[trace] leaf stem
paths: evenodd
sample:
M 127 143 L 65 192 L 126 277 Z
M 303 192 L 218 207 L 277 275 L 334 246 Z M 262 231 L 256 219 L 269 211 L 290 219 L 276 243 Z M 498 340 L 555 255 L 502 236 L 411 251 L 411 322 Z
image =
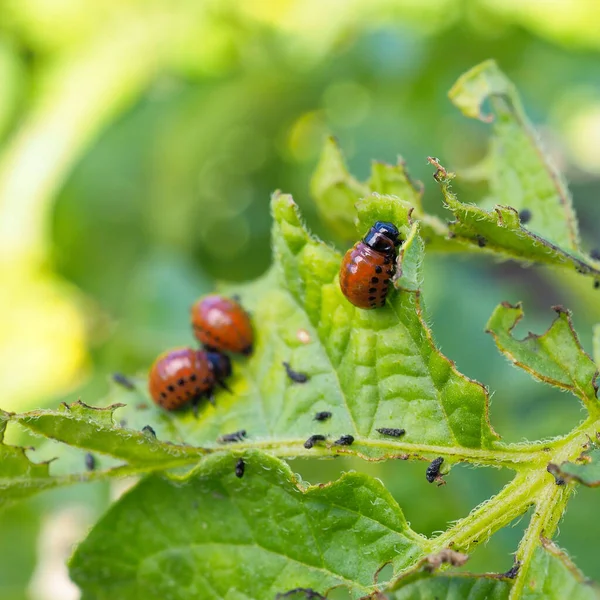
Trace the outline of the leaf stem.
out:
M 533 498 L 543 484 L 542 477 L 535 478 L 523 473 L 518 473 L 498 494 L 474 509 L 470 514 L 438 537 L 434 539 L 434 552 L 447 547 L 466 552 L 475 546 L 485 542 L 498 530 L 506 526 L 512 521 L 525 513 L 534 502 Z
M 536 551 L 540 546 L 542 537 L 551 537 L 555 532 L 565 510 L 567 502 L 574 488 L 574 485 L 557 485 L 555 481 L 548 482 L 546 477 L 546 482 L 536 495 L 536 507 L 530 523 L 518 548 L 515 559 L 520 564 L 520 568 L 509 596 L 509 600 L 520 598 L 528 579 L 528 574 Z

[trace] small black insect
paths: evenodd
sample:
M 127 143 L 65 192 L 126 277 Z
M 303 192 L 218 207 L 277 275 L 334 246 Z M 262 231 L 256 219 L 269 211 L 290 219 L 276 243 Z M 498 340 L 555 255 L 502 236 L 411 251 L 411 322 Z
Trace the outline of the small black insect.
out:
M 299 372 L 292 369 L 289 363 L 285 361 L 282 363 L 285 368 L 287 375 L 289 379 L 296 383 L 305 383 L 309 380 L 309 376 L 305 373 Z
M 600 260 L 600 249 L 597 249 L 595 248 L 590 251 L 589 255 L 592 259 L 596 260 Z
M 485 247 L 487 242 L 484 236 L 478 235 L 477 238 L 477 242 L 479 247 Z
M 314 590 L 310 588 L 295 588 L 284 593 L 278 593 L 275 598 L 275 600 L 281 600 L 290 596 L 295 595 L 300 593 L 304 593 L 306 600 L 326 600 L 326 597 L 322 595 Z
M 532 218 L 532 214 L 530 210 L 528 209 L 524 209 L 519 212 L 520 223 L 524 224 L 528 223 L 531 219 Z
M 228 443 L 239 442 L 243 440 L 246 436 L 246 430 L 240 430 L 238 431 L 220 436 L 217 441 L 220 443 Z
M 405 429 L 395 428 L 379 428 L 375 430 L 383 435 L 394 437 L 400 437 L 405 434 Z
M 112 375 L 113 381 L 120 385 L 129 390 L 135 390 L 135 384 L 124 375 L 117 372 Z
M 305 441 L 304 446 L 307 450 L 313 448 L 314 444 L 319 441 L 324 441 L 326 440 L 326 436 L 320 434 L 316 434 L 311 436 Z
M 565 485 L 566 481 L 561 475 L 559 467 L 556 464 L 550 463 L 547 466 L 547 471 L 554 476 L 556 485 L 560 486 Z
M 243 477 L 245 470 L 245 463 L 244 461 L 241 457 L 237 462 L 235 468 L 235 473 L 236 477 L 241 478 Z
M 324 421 L 329 419 L 332 415 L 332 413 L 328 411 L 322 411 L 315 414 L 314 420 L 320 421 Z
M 351 435 L 342 435 L 339 439 L 334 442 L 334 445 L 343 445 L 347 446 L 352 445 L 354 441 L 354 437 Z
M 517 575 L 519 571 L 521 565 L 520 561 L 516 561 L 514 565 L 507 572 L 502 575 L 507 578 L 514 579 Z
M 438 457 L 431 462 L 426 471 L 426 478 L 429 483 L 433 483 L 439 476 L 440 467 L 444 461 L 444 458 Z
M 86 453 L 85 458 L 85 465 L 87 470 L 90 471 L 94 471 L 96 467 L 96 461 L 94 456 L 90 453 Z
M 156 433 L 154 429 L 149 425 L 147 425 L 142 428 L 142 432 L 147 434 L 155 438 L 156 438 Z

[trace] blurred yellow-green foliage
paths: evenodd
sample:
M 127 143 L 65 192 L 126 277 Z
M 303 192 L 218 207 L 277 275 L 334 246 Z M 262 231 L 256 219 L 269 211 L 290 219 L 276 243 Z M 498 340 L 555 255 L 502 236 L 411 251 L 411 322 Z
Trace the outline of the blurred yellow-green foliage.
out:
M 0 375 L 3 409 L 23 410 L 81 396 L 87 403 L 101 403 L 109 372 L 144 370 L 159 351 L 191 340 L 186 314 L 193 299 L 221 280 L 247 280 L 260 274 L 269 266 L 269 193 L 278 188 L 294 194 L 315 231 L 323 233 L 309 197 L 309 178 L 326 134 L 338 135 L 355 175 L 366 176 L 371 158 L 392 161 L 401 153 L 412 173 L 426 183 L 426 207 L 442 216 L 440 197 L 425 158 L 432 154 L 460 172 L 484 156 L 486 127 L 464 119 L 445 96 L 458 74 L 492 56 L 516 84 L 553 157 L 569 178 L 587 249 L 599 243 L 600 109 L 600 4 L 595 0 L 129 0 L 0 0 Z M 425 294 L 437 340 L 462 371 L 493 389 L 492 421 L 507 440 L 557 435 L 582 418 L 576 401 L 539 384 L 505 364 L 482 329 L 493 307 L 501 300 L 524 300 L 531 329 L 541 329 L 552 319 L 548 306 L 561 302 L 575 311 L 574 320 L 583 341 L 590 349 L 590 327 L 600 319 L 597 293 L 573 276 L 458 256 L 429 256 L 426 268 Z M 106 485 L 43 495 L 0 516 L 0 597 L 6 600 L 76 598 L 57 562 L 47 562 L 57 547 L 66 553 L 109 501 Z M 505 474 L 456 469 L 447 488 L 430 490 L 418 465 L 389 465 L 368 468 L 387 482 L 416 528 L 426 534 L 441 528 L 499 489 Z M 590 576 L 600 578 L 588 517 L 596 504 L 593 490 L 583 490 L 570 507 L 560 540 Z M 472 559 L 473 569 L 509 569 L 519 531 L 505 532 Z M 474 169 L 464 170 L 457 189 L 462 199 L 475 201 L 485 195 Z M 334 477 L 340 465 L 296 465 L 312 481 Z

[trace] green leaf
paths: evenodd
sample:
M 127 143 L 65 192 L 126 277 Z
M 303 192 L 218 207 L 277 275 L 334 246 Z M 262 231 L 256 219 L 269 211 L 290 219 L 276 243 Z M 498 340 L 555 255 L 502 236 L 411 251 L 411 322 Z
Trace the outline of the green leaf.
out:
M 449 172 L 435 159 L 430 157 L 429 161 L 436 169 L 434 177 L 440 185 L 444 197 L 445 205 L 453 214 L 456 220 L 449 224 L 450 234 L 455 241 L 477 247 L 482 251 L 497 254 L 520 261 L 541 263 L 564 267 L 571 267 L 579 273 L 600 278 L 598 263 L 574 250 L 567 250 L 531 231 L 528 224 L 522 226 L 517 209 L 512 206 L 496 205 L 491 211 L 472 204 L 466 204 L 459 201 L 451 188 L 451 182 L 455 175 Z
M 328 246 L 313 239 L 303 227 L 297 207 L 290 196 L 276 196 L 273 201 L 275 252 L 284 286 L 290 290 L 292 306 L 309 320 L 306 326 L 316 343 L 312 353 L 322 366 L 320 370 L 331 374 L 332 389 L 325 394 L 338 413 L 341 409 L 347 416 L 352 434 L 378 438 L 377 428 L 398 424 L 407 430 L 404 442 L 475 448 L 488 447 L 496 436 L 489 424 L 487 410 L 488 395 L 484 387 L 458 373 L 453 364 L 436 349 L 424 319 L 420 291 L 413 289 L 419 280 L 418 267 L 422 259 L 422 245 L 416 232 L 410 233 L 409 206 L 398 198 L 370 196 L 359 202 L 359 221 L 392 220 L 409 239 L 404 252 L 411 257 L 398 284 L 400 291 L 391 296 L 385 309 L 366 311 L 352 306 L 341 293 L 337 279 L 340 256 Z M 407 290 L 401 287 L 407 281 Z
M 465 575 L 442 575 L 416 581 L 400 589 L 387 595 L 388 600 L 423 600 L 427 599 L 448 600 L 466 599 L 471 600 L 507 600 L 510 590 L 510 585 L 508 581 L 491 576 L 479 576 L 467 574 Z
M 423 247 L 419 222 L 411 222 L 412 207 L 398 198 L 372 195 L 358 203 L 358 222 L 386 219 L 395 222 L 406 239 L 402 249 L 397 290 L 382 309 L 366 311 L 353 307 L 341 293 L 337 279 L 341 257 L 334 249 L 312 237 L 302 225 L 297 206 L 289 196 L 275 195 L 272 204 L 274 219 L 273 241 L 275 262 L 273 271 L 257 282 L 237 289 L 257 324 L 254 356 L 236 359 L 230 385 L 232 393 L 218 392 L 216 406 L 204 403 L 197 420 L 190 410 L 167 413 L 149 399 L 144 379 L 135 379 L 135 391 L 114 387 L 110 398 L 114 404 L 103 411 L 78 403 L 57 411 L 36 411 L 11 417 L 32 431 L 74 446 L 111 455 L 134 465 L 165 469 L 199 460 L 204 452 L 228 448 L 218 442 L 219 435 L 245 429 L 248 437 L 237 447 L 273 449 L 280 456 L 317 456 L 348 453 L 370 458 L 405 457 L 409 453 L 433 458 L 446 448 L 449 455 L 445 467 L 466 456 L 490 462 L 500 458 L 488 452 L 497 437 L 488 422 L 488 390 L 459 373 L 451 362 L 437 350 L 425 321 L 420 290 Z M 288 379 L 281 361 L 310 376 L 306 384 L 297 384 Z M 401 439 L 388 438 L 376 430 L 387 427 L 407 430 Z M 327 441 L 307 450 L 303 443 L 313 434 L 327 435 Z M 332 418 L 324 423 L 313 420 L 316 411 L 332 411 Z M 333 443 L 344 434 L 356 438 L 352 447 Z M 124 426 L 114 424 L 113 412 L 118 405 Z M 158 440 L 140 431 L 145 425 L 153 426 Z
M 328 226 L 340 239 L 348 241 L 354 239 L 355 229 L 354 223 L 355 217 L 354 205 L 356 201 L 369 193 L 369 186 L 360 182 L 349 173 L 343 155 L 335 138 L 329 137 L 326 141 L 318 164 L 311 180 L 311 192 L 316 201 L 317 208 L 322 219 Z
M 53 480 L 49 473 L 49 462 L 34 463 L 27 457 L 25 448 L 6 445 L 3 441 L 6 427 L 10 414 L 0 410 L 0 509 L 4 508 L 13 502 L 27 497 L 47 488 L 53 487 Z
M 121 427 L 114 422 L 113 412 L 124 405 L 114 404 L 105 408 L 92 407 L 78 401 L 68 405 L 63 403 L 58 410 L 38 410 L 20 414 L 11 415 L 11 419 L 33 432 L 75 447 L 110 455 L 128 462 L 133 465 L 158 465 L 162 463 L 166 467 L 183 459 L 188 460 L 200 459 L 203 453 L 201 449 L 193 448 L 161 441 L 150 433 Z
M 365 223 L 361 221 L 357 231 L 355 207 L 358 201 L 372 194 L 376 194 L 396 197 L 414 209 L 415 218 L 422 219 L 423 236 L 432 247 L 448 250 L 457 249 L 454 241 L 447 239 L 448 230 L 445 224 L 436 217 L 426 214 L 423 210 L 422 204 L 423 186 L 421 182 L 412 180 L 406 169 L 405 163 L 400 157 L 396 165 L 392 165 L 378 161 L 372 161 L 370 178 L 365 182 L 360 182 L 349 173 L 345 160 L 336 139 L 330 136 L 326 141 L 318 164 L 311 182 L 311 191 L 322 219 L 341 241 L 348 243 L 363 235 L 373 222 Z
M 6 425 L 16 415 L 0 411 L 0 510 L 15 502 L 49 489 L 78 483 L 131 476 L 137 475 L 147 470 L 147 465 L 137 466 L 125 465 L 107 469 L 75 473 L 52 474 L 49 469 L 55 463 L 55 458 L 37 463 L 28 459 L 27 452 L 35 449 L 6 445 L 3 441 Z M 157 469 L 162 464 L 158 461 L 150 465 Z M 83 459 L 81 463 L 83 469 Z
M 582 452 L 580 456 L 573 462 L 566 461 L 558 465 L 550 463 L 547 470 L 555 476 L 559 482 L 562 478 L 563 482 L 576 481 L 589 487 L 596 487 L 600 486 L 600 448 L 596 442 L 590 442 L 588 448 Z
M 597 600 L 600 596 L 600 588 L 582 575 L 565 554 L 553 543 L 549 540 L 542 538 L 542 547 L 537 548 L 527 574 L 526 583 L 520 598 L 524 600 L 563 600 L 567 598 L 571 600 Z
M 514 597 L 523 600 L 563 600 L 567 598 L 574 600 L 597 600 L 600 596 L 600 590 L 593 582 L 586 580 L 561 550 L 549 540 L 542 538 L 542 545 L 536 549 L 526 575 L 526 582 L 522 592 L 515 596 L 511 595 L 512 581 L 505 576 L 491 574 L 481 575 L 450 573 L 452 574 L 437 575 L 417 567 L 418 573 L 410 573 L 400 580 L 408 582 L 395 592 L 386 592 L 385 596 L 372 596 L 375 600 L 386 596 L 388 600 L 418 600 L 433 598 L 440 600 L 450 600 L 466 598 L 470 600 L 507 600 Z
M 590 357 L 583 349 L 573 328 L 570 313 L 561 307 L 553 307 L 558 315 L 548 330 L 543 335 L 537 335 L 530 332 L 524 339 L 518 340 L 512 335 L 512 331 L 524 314 L 520 304 L 513 306 L 507 303 L 503 303 L 496 308 L 487 325 L 488 332 L 492 334 L 499 349 L 511 362 L 527 371 L 537 379 L 570 391 L 579 398 L 591 412 L 597 413 L 599 409 L 597 397 L 598 384 L 597 383 L 598 369 Z
M 398 505 L 380 482 L 363 474 L 347 473 L 338 480 L 326 486 L 306 486 L 293 475 L 286 463 L 256 451 L 244 455 L 245 474 L 240 480 L 234 472 L 239 455 L 210 456 L 195 476 L 175 481 L 155 476 L 148 477 L 120 500 L 94 528 L 85 541 L 79 545 L 71 562 L 71 577 L 82 589 L 83 599 L 136 598 L 206 599 L 237 598 L 264 600 L 296 587 L 312 588 L 323 593 L 333 586 L 346 585 L 354 599 L 374 589 L 374 575 L 385 563 L 392 563 L 395 573 L 424 554 L 426 540 L 410 530 Z
M 467 116 L 492 123 L 493 131 L 488 162 L 490 166 L 489 181 L 491 195 L 498 204 L 514 207 L 518 210 L 529 209 L 533 215 L 527 228 L 566 250 L 578 251 L 579 245 L 578 226 L 567 187 L 559 172 L 551 164 L 524 112 L 515 87 L 493 61 L 486 61 L 471 69 L 460 77 L 449 93 L 450 100 Z M 484 115 L 482 105 L 487 101 L 492 113 Z
M 593 328 L 593 355 L 594 361 L 597 366 L 600 366 L 600 324 L 596 324 Z

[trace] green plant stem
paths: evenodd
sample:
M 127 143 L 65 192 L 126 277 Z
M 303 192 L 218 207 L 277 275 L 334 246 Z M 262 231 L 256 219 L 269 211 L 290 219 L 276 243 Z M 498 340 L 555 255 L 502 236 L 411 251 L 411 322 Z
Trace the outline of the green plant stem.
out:
M 527 581 L 534 554 L 539 546 L 542 537 L 550 538 L 555 532 L 565 510 L 567 502 L 574 488 L 574 485 L 557 485 L 555 481 L 551 481 L 538 490 L 536 506 L 534 514 L 516 553 L 515 559 L 521 565 L 508 600 L 520 598 Z

